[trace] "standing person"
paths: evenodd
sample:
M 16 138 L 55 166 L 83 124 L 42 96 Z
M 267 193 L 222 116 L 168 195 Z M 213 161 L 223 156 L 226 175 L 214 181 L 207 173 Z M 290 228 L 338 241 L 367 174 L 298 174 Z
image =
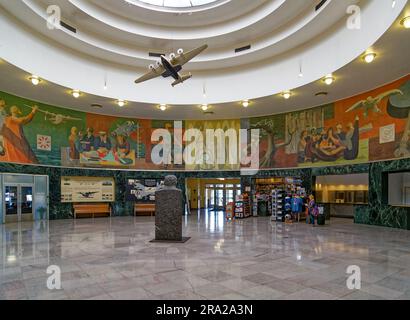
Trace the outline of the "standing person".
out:
M 10 108 L 10 115 L 5 116 L 2 131 L 4 147 L 4 155 L 0 155 L 0 161 L 8 162 L 31 163 L 38 163 L 37 158 L 24 134 L 23 126 L 30 123 L 33 119 L 38 109 L 37 105 L 33 107 L 31 112 L 26 116 L 22 116 L 22 111 L 15 105 Z
M 311 194 L 309 197 L 309 202 L 308 206 L 309 210 L 310 221 L 313 226 L 315 226 L 315 219 L 317 216 L 318 210 L 317 206 L 315 202 L 314 196 Z

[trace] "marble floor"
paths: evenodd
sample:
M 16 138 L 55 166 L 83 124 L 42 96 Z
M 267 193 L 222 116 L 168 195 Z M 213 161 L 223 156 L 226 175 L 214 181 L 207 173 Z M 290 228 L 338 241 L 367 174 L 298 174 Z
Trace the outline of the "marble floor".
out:
M 199 212 L 184 218 L 184 235 L 192 237 L 186 244 L 149 243 L 154 236 L 154 217 L 126 217 L 56 221 L 33 223 L 10 224 L 0 226 L 0 299 L 244 299 L 410 299 L 410 231 L 352 224 L 352 220 L 332 219 L 330 224 L 316 228 L 302 223 L 290 225 L 271 223 L 269 218 L 262 217 L 236 221 L 225 221 L 222 213 L 212 212 Z M 57 265 L 61 270 L 61 290 L 48 290 L 46 269 L 51 265 Z M 361 289 L 349 290 L 346 284 L 348 276 L 346 270 L 349 265 L 359 266 L 361 273 Z

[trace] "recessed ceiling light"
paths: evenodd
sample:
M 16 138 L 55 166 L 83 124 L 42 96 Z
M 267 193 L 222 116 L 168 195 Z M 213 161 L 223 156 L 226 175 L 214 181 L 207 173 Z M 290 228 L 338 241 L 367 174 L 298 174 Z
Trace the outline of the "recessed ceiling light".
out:
M 207 111 L 208 109 L 208 105 L 207 104 L 203 104 L 202 103 L 201 108 L 203 111 Z
M 160 110 L 163 111 L 167 110 L 167 105 L 165 104 L 160 104 L 159 107 Z
M 408 16 L 404 18 L 400 21 L 401 25 L 402 25 L 405 27 L 403 28 L 410 29 L 410 16 Z
M 242 106 L 245 108 L 247 108 L 248 107 L 250 103 L 249 100 L 243 100 L 242 102 Z
M 39 77 L 35 75 L 33 75 L 29 78 L 30 80 L 34 86 L 37 86 L 41 81 Z
M 281 94 L 284 99 L 288 99 L 290 98 L 292 94 L 291 91 L 287 90 L 289 91 L 285 91 L 281 93 Z
M 80 90 L 76 89 L 72 90 L 72 96 L 75 98 L 79 98 L 81 94 Z
M 375 60 L 376 56 L 376 54 L 372 52 L 368 52 L 370 53 L 366 53 L 363 57 L 364 61 L 367 63 L 371 63 Z
M 330 74 L 326 75 L 323 79 L 323 82 L 327 85 L 331 85 L 334 81 L 335 79 L 332 74 Z
M 121 107 L 122 107 L 126 104 L 125 100 L 119 99 L 117 101 L 118 106 Z

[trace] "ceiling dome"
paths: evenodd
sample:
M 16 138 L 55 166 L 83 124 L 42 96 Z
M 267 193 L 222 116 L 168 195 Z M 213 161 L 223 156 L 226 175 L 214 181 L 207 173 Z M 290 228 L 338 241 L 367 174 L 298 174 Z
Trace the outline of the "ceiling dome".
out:
M 204 10 L 219 4 L 223 2 L 227 2 L 231 0 L 124 0 L 132 4 L 141 5 L 148 5 L 157 10 L 160 9 L 166 9 L 175 11 L 183 10 Z
M 183 106 L 203 104 L 222 104 L 275 96 L 283 91 L 301 88 L 349 64 L 380 39 L 397 19 L 407 4 L 407 0 L 396 0 L 393 8 L 390 1 L 368 0 L 303 0 L 234 0 L 172 1 L 195 7 L 177 8 L 173 13 L 164 6 L 171 7 L 171 1 L 137 0 L 118 1 L 106 0 L 32 0 L 18 1 L 0 0 L 0 33 L 2 58 L 11 64 L 52 83 L 71 89 L 77 89 L 92 95 L 144 104 L 164 104 Z M 152 54 L 171 54 L 181 48 L 186 51 L 208 43 L 208 49 L 184 66 L 184 72 L 192 72 L 193 78 L 174 89 L 168 79 L 159 78 L 136 85 L 133 81 L 148 71 L 148 66 L 157 60 Z M 66 27 L 51 31 L 47 26 L 47 7 L 57 5 L 61 10 L 61 18 Z M 352 5 L 361 7 L 361 29 L 351 30 L 345 26 L 349 16 L 345 9 Z M 282 111 L 276 107 L 268 109 L 248 109 L 260 115 Z M 390 67 L 386 72 L 405 72 Z M 227 116 L 235 113 L 230 109 L 226 109 Z M 352 89 L 359 90 L 361 82 Z M 378 62 L 383 58 L 382 53 L 378 55 Z M 182 110 L 181 117 L 189 117 Z M 369 77 L 369 86 L 375 77 Z M 135 117 L 141 111 L 136 110 Z M 345 96 L 352 92 L 345 91 Z

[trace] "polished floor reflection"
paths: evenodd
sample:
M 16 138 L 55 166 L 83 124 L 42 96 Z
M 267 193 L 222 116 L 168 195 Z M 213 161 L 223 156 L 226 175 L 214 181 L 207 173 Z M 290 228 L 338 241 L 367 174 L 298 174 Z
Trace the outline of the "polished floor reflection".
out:
M 236 221 L 225 221 L 223 214 L 219 212 L 196 212 L 184 219 L 184 235 L 192 237 L 186 244 L 149 243 L 154 236 L 154 217 L 126 217 L 11 224 L 0 226 L 0 299 L 246 299 L 410 299 L 410 231 L 359 225 L 354 225 L 350 220 L 332 219 L 331 223 L 322 227 L 313 227 L 302 223 L 290 225 L 271 223 L 269 218 L 252 218 Z M 47 269 L 51 264 L 61 268 L 62 290 L 49 290 L 47 286 Z M 361 290 L 349 290 L 346 284 L 348 277 L 346 270 L 349 265 L 359 266 L 361 273 Z

